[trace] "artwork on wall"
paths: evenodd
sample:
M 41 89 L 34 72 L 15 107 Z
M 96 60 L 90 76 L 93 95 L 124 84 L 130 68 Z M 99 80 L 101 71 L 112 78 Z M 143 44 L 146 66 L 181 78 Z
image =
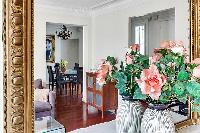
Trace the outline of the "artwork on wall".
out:
M 46 62 L 56 63 L 55 62 L 55 35 L 46 35 Z

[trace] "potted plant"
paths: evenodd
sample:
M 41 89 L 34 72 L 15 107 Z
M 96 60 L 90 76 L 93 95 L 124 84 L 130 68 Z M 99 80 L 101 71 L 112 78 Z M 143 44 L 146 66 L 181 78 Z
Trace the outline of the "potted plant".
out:
M 142 94 L 137 82 L 136 81 L 137 78 L 140 78 L 141 71 L 149 67 L 149 59 L 148 57 L 141 54 L 140 55 L 139 48 L 140 50 L 139 44 L 132 44 L 127 50 L 125 57 L 126 58 L 124 62 L 121 62 L 120 69 L 114 72 L 112 76 L 113 79 L 117 81 L 115 86 L 119 91 L 119 92 L 123 99 L 117 111 L 116 121 L 117 131 L 121 133 L 122 132 L 129 132 L 140 133 L 140 129 L 141 119 L 143 113 L 145 109 L 138 100 L 143 99 L 144 99 L 143 96 L 145 95 Z
M 66 71 L 68 62 L 65 60 L 61 59 L 60 66 L 61 71 L 64 72 Z
M 101 63 L 98 67 L 96 72 L 97 74 L 97 82 L 99 85 L 103 85 L 107 83 L 108 82 L 113 81 L 112 75 L 116 72 L 114 71 L 117 71 L 118 68 L 115 66 L 117 63 L 117 59 L 114 57 L 108 56 L 105 61 L 104 58 Z
M 146 100 L 149 104 L 147 109 L 146 109 L 142 119 L 141 128 L 141 133 L 155 133 L 163 131 L 167 133 L 175 132 L 175 129 L 170 112 L 168 108 L 173 101 L 177 99 L 181 102 L 185 103 L 189 94 L 187 90 L 187 87 L 191 79 L 191 72 L 189 68 L 190 65 L 186 62 L 186 51 L 184 47 L 182 42 L 169 41 L 161 42 L 161 48 L 155 50 L 154 55 L 150 59 L 150 68 L 142 70 L 141 77 L 137 81 L 141 89 L 142 94 L 146 94 Z

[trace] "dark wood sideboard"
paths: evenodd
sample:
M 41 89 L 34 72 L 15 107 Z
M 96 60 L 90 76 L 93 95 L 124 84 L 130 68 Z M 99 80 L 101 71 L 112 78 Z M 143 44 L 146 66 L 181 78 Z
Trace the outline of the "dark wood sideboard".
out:
M 96 108 L 101 111 L 102 111 L 102 119 L 104 116 L 104 111 L 111 110 L 115 110 L 115 112 L 116 112 L 118 105 L 118 91 L 115 87 L 114 82 L 110 82 L 102 86 L 100 86 L 97 82 L 96 78 L 98 73 L 86 72 L 86 91 L 87 103 L 87 108 L 88 110 L 88 105 L 90 105 Z

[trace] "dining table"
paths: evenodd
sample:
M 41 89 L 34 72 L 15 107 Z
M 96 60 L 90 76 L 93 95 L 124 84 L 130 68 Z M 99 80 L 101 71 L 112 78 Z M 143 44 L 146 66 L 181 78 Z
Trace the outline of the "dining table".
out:
M 68 69 L 64 72 L 62 72 L 62 76 L 66 79 L 64 80 L 72 81 L 77 79 L 77 70 L 73 69 Z

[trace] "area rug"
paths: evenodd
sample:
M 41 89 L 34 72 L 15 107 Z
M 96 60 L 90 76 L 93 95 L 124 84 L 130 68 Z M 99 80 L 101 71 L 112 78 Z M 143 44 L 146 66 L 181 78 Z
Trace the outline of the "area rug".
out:
M 87 127 L 88 128 L 82 128 L 69 132 L 72 133 L 117 133 L 116 128 L 116 124 L 115 120 L 112 121 L 103 123 Z M 177 131 L 176 133 L 200 133 L 200 125 L 193 125 L 188 127 Z

